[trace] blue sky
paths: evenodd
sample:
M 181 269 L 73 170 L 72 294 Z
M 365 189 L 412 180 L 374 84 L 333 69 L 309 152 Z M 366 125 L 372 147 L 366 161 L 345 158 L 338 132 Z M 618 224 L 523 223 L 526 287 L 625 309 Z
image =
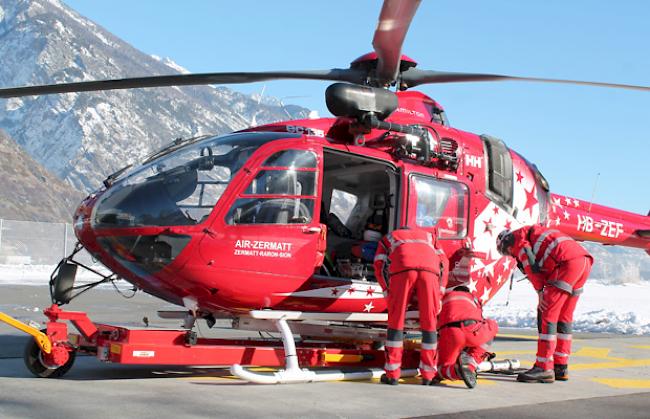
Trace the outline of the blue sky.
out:
M 418 68 L 588 80 L 650 85 L 650 1 L 549 0 L 541 2 L 506 0 L 479 1 L 423 0 L 406 39 L 403 52 L 420 63 Z M 598 203 L 645 214 L 650 208 L 650 93 L 574 86 L 509 82 L 427 86 L 421 89 L 444 106 L 454 127 L 479 134 L 486 133 L 502 138 L 508 145 L 538 165 L 551 184 L 551 191 L 590 200 L 598 172 L 600 174 L 594 200 Z M 64 0 L 70 6 L 145 53 L 168 57 L 193 72 L 230 71 L 296 70 L 347 67 L 351 60 L 371 50 L 371 42 L 381 4 L 379 0 L 226 1 L 114 0 L 108 2 Z M 265 82 L 265 93 L 315 110 L 327 116 L 323 95 L 327 82 Z M 246 93 L 261 92 L 263 84 L 231 86 Z

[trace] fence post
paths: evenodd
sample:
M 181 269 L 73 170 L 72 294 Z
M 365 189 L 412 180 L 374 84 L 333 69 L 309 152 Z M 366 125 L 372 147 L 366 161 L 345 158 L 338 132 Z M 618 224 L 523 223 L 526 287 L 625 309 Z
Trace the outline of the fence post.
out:
M 67 223 L 64 223 L 64 233 L 63 252 L 63 257 L 64 259 L 67 255 Z

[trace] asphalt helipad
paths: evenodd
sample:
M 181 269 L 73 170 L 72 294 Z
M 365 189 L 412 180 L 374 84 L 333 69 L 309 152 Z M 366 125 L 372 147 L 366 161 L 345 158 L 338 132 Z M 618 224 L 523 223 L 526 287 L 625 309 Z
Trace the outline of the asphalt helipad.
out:
M 551 384 L 519 384 L 510 376 L 481 376 L 477 389 L 469 390 L 459 383 L 423 388 L 416 379 L 406 379 L 397 387 L 381 385 L 374 381 L 338 382 L 280 385 L 258 385 L 246 383 L 231 376 L 226 368 L 145 367 L 104 364 L 91 357 L 79 357 L 71 371 L 62 379 L 39 379 L 32 377 L 23 364 L 20 352 L 25 339 L 6 325 L 0 325 L 0 418 L 71 418 L 136 417 L 140 418 L 193 417 L 409 417 L 440 415 L 455 417 L 650 417 L 650 338 L 593 334 L 575 336 L 570 381 Z M 124 301 L 102 290 L 72 309 L 93 307 L 98 319 L 125 323 L 129 318 L 138 323 L 145 316 L 152 316 L 161 305 L 157 300 L 144 296 Z M 519 358 L 526 367 L 533 358 L 536 345 L 533 330 L 505 330 L 493 346 L 499 358 Z M 29 292 L 4 286 L 0 295 L 0 310 L 25 318 L 42 319 L 42 314 L 29 310 L 47 305 L 46 298 L 39 306 L 35 301 L 43 298 L 34 286 Z M 233 332 L 213 329 L 211 333 L 228 334 Z

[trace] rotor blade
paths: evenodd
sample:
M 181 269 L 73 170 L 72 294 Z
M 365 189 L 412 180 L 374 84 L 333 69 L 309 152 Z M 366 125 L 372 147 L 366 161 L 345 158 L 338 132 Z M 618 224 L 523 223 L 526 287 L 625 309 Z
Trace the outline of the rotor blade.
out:
M 402 46 L 407 32 L 414 15 L 420 3 L 420 0 L 385 0 L 382 9 L 372 43 L 378 58 L 377 76 L 378 80 L 381 84 L 388 84 L 394 81 L 396 78 L 400 62 Z
M 359 70 L 345 69 L 331 69 L 327 70 L 276 72 L 240 72 L 218 73 L 187 74 L 141 77 L 118 79 L 80 82 L 10 88 L 0 89 L 0 98 L 8 98 L 25 96 L 79 92 L 137 88 L 194 85 L 229 84 L 237 84 L 282 79 L 294 79 L 344 81 L 352 83 L 362 83 L 365 78 L 365 73 Z
M 550 83 L 556 83 L 580 85 L 626 89 L 645 91 L 650 91 L 650 86 L 642 86 L 622 84 L 598 82 L 544 78 L 522 77 L 493 74 L 446 72 L 419 70 L 412 68 L 402 73 L 402 83 L 408 87 L 413 87 L 424 84 L 441 83 L 476 82 L 503 81 L 520 81 Z

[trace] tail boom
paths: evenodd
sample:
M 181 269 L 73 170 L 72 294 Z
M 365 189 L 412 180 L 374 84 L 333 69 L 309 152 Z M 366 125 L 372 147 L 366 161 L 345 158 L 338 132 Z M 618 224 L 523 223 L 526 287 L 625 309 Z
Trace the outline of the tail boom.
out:
M 551 227 L 555 227 L 577 240 L 597 242 L 602 244 L 641 248 L 645 250 L 650 256 L 650 215 L 647 216 L 588 202 L 562 195 L 552 194 L 548 212 L 547 225 Z

